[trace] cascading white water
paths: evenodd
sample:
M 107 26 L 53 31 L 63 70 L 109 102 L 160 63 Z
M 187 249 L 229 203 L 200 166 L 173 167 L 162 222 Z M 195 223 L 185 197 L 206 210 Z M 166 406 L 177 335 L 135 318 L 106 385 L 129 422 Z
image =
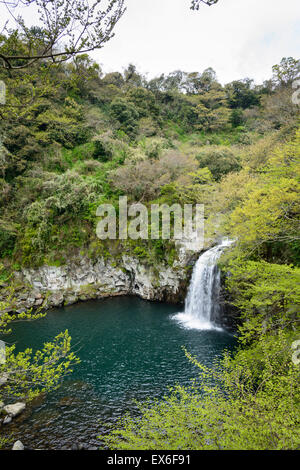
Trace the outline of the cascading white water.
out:
M 232 244 L 232 241 L 226 239 L 216 246 L 207 251 L 200 256 L 194 268 L 190 285 L 185 303 L 185 311 L 176 315 L 175 318 L 189 328 L 193 328 L 205 330 L 218 329 L 217 322 L 219 318 L 220 310 L 219 296 L 220 294 L 220 271 L 217 265 L 217 261 L 225 248 Z

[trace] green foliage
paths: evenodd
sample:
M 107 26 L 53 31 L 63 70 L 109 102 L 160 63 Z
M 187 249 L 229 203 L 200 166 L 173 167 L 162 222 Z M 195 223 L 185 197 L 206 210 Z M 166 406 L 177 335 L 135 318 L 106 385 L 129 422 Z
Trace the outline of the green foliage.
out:
M 75 172 L 70 171 L 60 175 L 52 174 L 48 174 L 48 178 L 40 185 L 40 198 L 31 203 L 27 208 L 24 214 L 26 229 L 18 243 L 17 249 L 21 248 L 27 257 L 32 251 L 36 256 L 40 253 L 44 253 L 47 248 L 57 244 L 57 238 L 61 229 L 57 225 L 59 219 L 66 224 L 72 218 L 72 214 L 76 214 L 78 219 L 84 216 L 89 209 L 91 203 L 95 202 L 99 197 L 97 192 L 99 185 L 96 180 L 91 181 L 80 176 Z M 69 224 L 68 242 L 73 241 L 73 245 L 77 243 L 76 227 L 73 227 L 73 233 Z
M 98 1 L 90 5 L 84 1 L 61 2 L 55 5 L 51 0 L 28 0 L 23 6 L 27 6 L 27 15 L 23 16 L 22 10 L 15 14 L 15 10 L 19 5 L 18 0 L 1 0 L 1 4 L 7 7 L 8 17 L 6 21 L 6 26 L 1 33 L 0 40 L 1 67 L 8 70 L 28 68 L 40 61 L 44 63 L 51 61 L 55 63 L 63 62 L 79 54 L 80 58 L 84 57 L 83 52 L 101 48 L 113 35 L 113 29 L 125 11 L 123 0 L 111 0 L 106 6 L 100 5 Z M 31 21 L 27 22 L 27 18 L 37 20 L 36 26 Z
M 191 7 L 191 9 L 195 10 L 199 10 L 201 3 L 203 3 L 209 6 L 216 4 L 219 0 L 192 0 Z
M 177 254 L 174 243 L 173 241 L 160 239 L 156 240 L 132 240 L 128 239 L 126 242 L 122 243 L 122 248 L 126 253 L 138 258 L 144 263 L 154 268 L 154 271 L 157 267 L 157 263 L 166 263 L 171 266 L 172 266 L 174 262 L 177 257 Z
M 216 176 L 223 177 L 220 183 L 212 185 L 209 163 L 215 162 L 208 157 L 201 170 L 190 172 L 190 185 L 213 190 L 212 202 L 213 216 L 223 214 L 221 230 L 227 229 L 229 235 L 237 237 L 235 244 L 222 259 L 221 264 L 226 274 L 226 286 L 229 300 L 237 309 L 239 316 L 239 348 L 232 357 L 225 353 L 224 359 L 210 370 L 200 364 L 187 353 L 188 358 L 201 369 L 200 380 L 190 388 L 177 387 L 161 401 L 140 404 L 138 416 L 125 416 L 111 432 L 100 438 L 109 448 L 124 450 L 175 450 L 179 449 L 212 450 L 278 450 L 297 449 L 300 443 L 299 424 L 299 365 L 292 360 L 292 343 L 299 338 L 300 269 L 285 262 L 297 260 L 294 248 L 298 246 L 298 196 L 299 130 L 294 140 L 287 144 L 278 145 L 278 139 L 273 136 L 253 144 L 238 163 L 247 162 L 241 171 L 236 167 L 234 173 L 223 171 L 222 161 L 218 162 L 222 170 Z M 185 179 L 184 193 L 177 180 L 165 185 L 161 191 L 161 197 L 170 202 L 182 199 L 187 187 Z M 209 154 L 210 148 L 204 150 Z
M 243 176 L 228 178 L 222 186 L 231 194 L 230 182 L 245 180 L 246 166 L 255 171 L 268 161 L 270 150 L 285 134 L 271 133 L 258 140 L 257 132 L 249 131 L 248 126 L 255 121 L 246 112 L 255 112 L 256 121 L 265 122 L 265 114 L 275 114 L 270 100 L 285 93 L 280 85 L 273 85 L 272 94 L 265 93 L 259 109 L 255 107 L 255 99 L 261 96 L 260 87 L 254 87 L 250 79 L 239 80 L 224 87 L 218 83 L 214 69 L 187 73 L 179 70 L 149 81 L 131 64 L 123 74 L 116 72 L 103 75 L 99 66 L 83 53 L 67 63 L 34 63 L 29 74 L 26 69 L 8 71 L 1 69 L 0 76 L 7 84 L 7 104 L 1 108 L 3 120 L 1 124 L 0 169 L 1 173 L 0 188 L 0 234 L 1 258 L 28 265 L 37 265 L 49 260 L 53 262 L 67 256 L 68 250 L 83 245 L 87 247 L 95 240 L 95 212 L 98 201 L 114 202 L 122 192 L 131 200 L 190 203 L 204 202 L 213 212 L 223 196 L 217 182 L 243 167 Z M 298 242 L 294 239 L 269 247 L 270 240 L 265 240 L 261 249 L 272 254 L 275 262 L 281 249 L 288 258 L 300 256 Z M 3 37 L 3 47 L 16 53 L 27 50 L 22 37 L 15 33 L 9 40 Z M 245 214 L 232 214 L 232 232 L 239 237 L 240 220 L 249 217 L 245 206 Z M 234 205 L 226 196 L 221 205 L 225 209 Z M 289 118 L 292 126 L 295 120 L 291 109 Z M 200 171 L 196 171 L 196 155 L 199 161 Z M 291 186 L 285 191 L 291 193 Z
M 281 333 L 275 338 L 264 337 L 254 348 L 245 352 L 241 350 L 233 359 L 227 353 L 219 366 L 216 363 L 213 369 L 208 369 L 187 353 L 187 357 L 200 369 L 200 380 L 191 388 L 175 387 L 170 396 L 166 396 L 163 401 L 141 405 L 139 417 L 126 416 L 119 423 L 117 427 L 108 434 L 100 437 L 110 449 L 129 450 L 271 450 L 297 449 L 299 443 L 299 389 L 297 384 L 299 379 L 299 367 L 292 363 L 291 339 L 288 335 Z
M 196 100 L 200 102 L 196 106 L 196 111 L 198 119 L 198 129 L 210 132 L 214 132 L 220 130 L 226 129 L 230 121 L 230 111 L 227 105 L 225 92 L 219 86 L 215 86 L 215 87 L 208 91 L 198 96 Z
M 284 57 L 279 64 L 274 65 L 272 69 L 273 71 L 273 84 L 281 86 L 290 86 L 294 80 L 295 80 L 299 77 L 300 69 L 300 61 L 295 59 L 291 57 Z
M 12 254 L 14 247 L 16 239 L 16 233 L 11 232 L 8 230 L 2 229 L 0 226 L 0 251 L 3 257 L 4 256 L 9 256 Z
M 116 98 L 111 104 L 111 111 L 114 118 L 118 121 L 120 125 L 119 129 L 123 131 L 128 135 L 133 136 L 137 133 L 139 113 L 134 104 L 131 103 L 121 98 Z
M 4 365 L 0 365 L 0 375 L 4 374 L 8 379 L 6 383 L 0 388 L 0 398 L 8 401 L 17 398 L 29 401 L 43 393 L 46 393 L 57 388 L 63 377 L 73 372 L 73 367 L 80 361 L 71 350 L 71 339 L 67 330 L 56 336 L 52 342 L 45 343 L 43 349 L 37 351 L 33 353 L 32 349 L 28 348 L 23 352 L 18 353 L 14 353 L 15 346 L 6 347 L 6 361 Z
M 297 175 L 299 174 L 300 134 L 298 130 L 295 139 L 290 143 L 279 148 L 270 155 L 264 167 L 261 168 L 261 174 L 259 180 L 250 185 L 241 204 L 229 215 L 228 228 L 233 236 L 239 238 L 239 244 L 242 250 L 258 254 L 272 261 L 272 250 L 269 245 L 278 243 L 283 253 L 286 252 L 288 257 L 290 243 L 299 243 L 299 179 Z
M 0 364 L 0 377 L 5 377 L 5 383 L 0 386 L 0 401 L 4 400 L 9 402 L 13 401 L 17 398 L 27 401 L 29 401 L 43 393 L 48 392 L 58 387 L 63 377 L 72 372 L 72 367 L 80 361 L 71 350 L 71 338 L 67 330 L 55 337 L 53 341 L 45 343 L 43 349 L 34 352 L 29 347 L 23 352 L 15 353 L 15 346 L 6 344 L 5 351 L 6 355 L 5 362 Z M 8 294 L 6 300 L 0 302 L 0 334 L 2 339 L 11 332 L 11 324 L 17 321 L 31 321 L 43 318 L 46 314 L 43 310 L 43 305 L 33 312 L 33 309 L 25 311 L 21 313 L 17 313 L 13 307 L 15 302 L 13 283 L 8 290 Z M 0 264 L 0 273 L 3 274 L 3 266 Z M 0 439 L 0 449 L 1 447 L 1 437 Z
M 158 159 L 149 159 L 136 162 L 132 161 L 122 166 L 111 172 L 110 179 L 112 185 L 126 194 L 130 194 L 134 200 L 143 201 L 148 201 L 158 197 L 164 185 L 168 184 L 183 175 L 187 171 L 195 170 L 197 165 L 196 161 L 190 157 L 175 151 L 169 151 Z
M 231 113 L 230 121 L 233 127 L 235 127 L 242 126 L 245 122 L 243 113 L 242 109 L 238 108 L 239 109 L 233 109 Z
M 0 319 L 0 335 L 5 335 L 10 334 L 12 330 L 9 326 L 12 322 L 17 321 L 27 321 L 36 320 L 44 317 L 45 313 L 42 312 L 42 307 L 33 312 L 33 309 L 28 310 L 21 313 L 13 313 L 10 311 L 10 307 L 14 302 L 13 296 L 14 292 L 11 288 L 8 296 L 6 301 L 0 301 L 0 310 L 1 314 Z M 3 273 L 3 266 L 0 265 L 2 273 Z
M 144 117 L 148 117 L 152 115 L 153 117 L 157 117 L 159 113 L 159 108 L 155 101 L 155 97 L 152 92 L 141 87 L 134 87 L 129 90 L 127 97 L 128 101 L 133 104 L 138 113 L 140 118 Z
M 68 168 L 71 168 L 79 161 L 85 160 L 92 159 L 94 150 L 94 146 L 93 142 L 87 142 L 89 143 L 82 144 L 72 148 L 73 149 L 68 149 L 62 148 L 61 151 L 61 159 L 65 162 L 67 163 Z
M 99 138 L 94 138 L 94 147 L 93 158 L 98 159 L 101 161 L 105 162 L 111 159 L 113 155 L 113 149 L 110 141 L 109 140 L 104 138 L 98 137 Z
M 2 437 L 1 435 L 0 438 L 0 449 L 6 448 L 5 447 L 6 445 L 11 442 L 11 439 Z
M 264 261 L 249 261 L 233 259 L 226 267 L 231 272 L 226 281 L 227 288 L 233 300 L 233 304 L 238 308 L 242 319 L 245 322 L 240 327 L 243 337 L 243 342 L 253 341 L 262 334 L 273 333 L 278 330 L 289 329 L 296 326 L 299 319 L 300 289 L 300 269 L 285 265 L 272 264 Z
M 227 84 L 225 88 L 229 105 L 231 108 L 236 110 L 241 109 L 245 109 L 250 108 L 254 106 L 258 106 L 260 103 L 260 93 L 253 85 L 253 80 L 247 79 L 243 79 L 245 80 L 234 81 L 228 84 Z

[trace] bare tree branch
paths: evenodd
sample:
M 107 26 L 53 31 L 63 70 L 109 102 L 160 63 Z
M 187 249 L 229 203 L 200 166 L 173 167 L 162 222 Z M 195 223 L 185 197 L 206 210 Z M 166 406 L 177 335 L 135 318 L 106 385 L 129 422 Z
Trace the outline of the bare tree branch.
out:
M 37 61 L 44 59 L 50 59 L 55 62 L 65 61 L 78 54 L 85 53 L 102 47 L 110 39 L 114 36 L 113 30 L 125 11 L 124 0 L 0 0 L 0 4 L 4 5 L 14 26 L 9 29 L 9 24 L 5 24 L 0 41 L 0 66 L 7 69 L 20 69 L 28 67 Z M 26 24 L 22 15 L 26 7 L 37 19 L 37 25 L 32 27 Z M 18 37 L 22 43 L 22 48 L 13 47 L 14 53 L 11 53 L 11 49 L 9 42 L 12 37 L 16 46 Z
M 217 0 L 192 0 L 191 7 L 192 10 L 199 10 L 201 2 L 209 6 L 216 4 L 219 1 Z

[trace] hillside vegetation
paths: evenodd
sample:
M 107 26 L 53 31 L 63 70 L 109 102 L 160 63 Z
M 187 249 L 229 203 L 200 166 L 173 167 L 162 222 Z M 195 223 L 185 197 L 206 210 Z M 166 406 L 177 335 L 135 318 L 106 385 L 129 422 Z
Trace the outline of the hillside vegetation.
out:
M 300 147 L 299 106 L 292 102 L 292 82 L 299 74 L 299 61 L 287 57 L 273 68 L 273 78 L 259 86 L 247 78 L 222 86 L 212 68 L 191 74 L 179 71 L 148 80 L 131 64 L 125 71 L 104 74 L 96 63 L 83 53 L 68 62 L 58 64 L 41 61 L 22 71 L 0 69 L 0 77 L 7 85 L 7 104 L 1 107 L 0 188 L 0 237 L 1 285 L 7 286 L 12 272 L 24 267 L 65 264 L 70 254 L 86 254 L 91 257 L 103 256 L 117 259 L 122 252 L 133 253 L 146 263 L 172 263 L 175 256 L 173 242 L 164 240 L 102 241 L 96 237 L 96 210 L 99 204 L 110 203 L 117 207 L 119 195 L 127 195 L 129 202 L 158 203 L 205 203 L 206 237 L 213 238 L 227 235 L 237 241 L 221 260 L 228 297 L 238 313 L 240 348 L 234 357 L 226 355 L 214 372 L 205 369 L 186 353 L 201 370 L 201 391 L 178 388 L 169 398 L 153 407 L 142 407 L 140 419 L 127 418 L 114 433 L 105 438 L 109 447 L 121 449 L 299 449 L 299 365 L 291 345 L 299 338 L 300 256 L 299 231 L 299 167 Z M 8 44 L 0 36 L 0 43 L 22 50 L 22 41 L 15 35 Z

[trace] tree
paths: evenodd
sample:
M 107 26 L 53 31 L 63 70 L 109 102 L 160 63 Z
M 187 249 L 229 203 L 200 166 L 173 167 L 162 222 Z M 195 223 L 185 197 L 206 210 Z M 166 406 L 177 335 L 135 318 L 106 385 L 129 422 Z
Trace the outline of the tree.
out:
M 121 88 L 123 87 L 125 82 L 123 77 L 121 73 L 117 72 L 106 73 L 105 75 L 101 81 L 101 85 L 113 85 L 117 87 L 117 88 Z
M 298 425 L 299 403 L 299 368 L 292 361 L 290 336 L 286 333 L 280 333 L 275 337 L 264 337 L 249 351 L 239 351 L 233 360 L 228 353 L 210 370 L 186 352 L 187 357 L 199 370 L 199 379 L 191 388 L 176 386 L 170 396 L 165 396 L 163 400 L 140 405 L 138 417 L 127 414 L 121 419 L 110 433 L 100 437 L 110 449 L 127 450 L 268 450 L 298 449 L 300 434 Z
M 183 79 L 182 88 L 186 90 L 187 93 L 192 95 L 195 94 L 203 93 L 211 91 L 213 86 L 218 87 L 218 83 L 216 77 L 216 72 L 211 68 L 207 68 L 203 73 L 193 72 L 188 74 L 184 74 Z
M 281 253 L 281 259 L 291 243 L 299 248 L 299 214 L 300 210 L 299 197 L 299 182 L 297 178 L 299 171 L 300 132 L 298 130 L 295 140 L 285 146 L 274 151 L 266 163 L 263 174 L 258 182 L 254 180 L 251 190 L 246 195 L 245 200 L 229 215 L 229 230 L 232 236 L 238 239 L 244 253 L 258 253 L 267 260 L 274 261 L 272 249 L 276 243 Z
M 226 268 L 230 273 L 226 280 L 226 288 L 230 293 L 233 304 L 237 307 L 244 322 L 239 328 L 242 335 L 242 339 L 243 344 L 247 344 L 258 338 L 262 334 L 273 334 L 279 330 L 289 329 L 292 325 L 295 329 L 298 322 L 298 307 L 300 300 L 300 269 L 289 266 L 272 263 L 268 263 L 264 261 L 246 261 L 243 259 L 234 258 Z
M 72 91 L 73 95 L 83 97 L 90 95 L 91 91 L 95 91 L 99 86 L 101 75 L 101 71 L 100 66 L 91 60 L 88 54 L 84 54 L 75 56 L 71 63 L 67 64 L 66 69 L 66 86 L 68 90 Z
M 124 71 L 124 79 L 126 84 L 132 86 L 141 87 L 143 84 L 143 79 L 142 75 L 138 72 L 136 66 L 133 64 L 129 64 L 127 68 Z
M 158 196 L 162 187 L 167 184 L 175 180 L 180 176 L 190 171 L 195 171 L 197 167 L 197 162 L 191 157 L 175 151 L 170 151 L 158 160 L 149 159 L 149 160 L 138 161 L 137 163 L 131 162 L 111 172 L 110 179 L 112 185 L 126 194 L 130 194 L 135 200 L 151 200 Z
M 136 134 L 138 126 L 139 115 L 138 111 L 134 105 L 123 98 L 116 98 L 111 104 L 111 110 L 113 117 L 115 117 L 120 124 L 120 130 L 121 130 L 130 136 L 134 136 Z
M 275 86 L 286 87 L 290 86 L 294 80 L 300 77 L 300 61 L 295 59 L 292 57 L 287 57 L 289 58 L 284 57 L 279 64 L 272 66 L 273 74 L 273 82 Z
M 241 108 L 244 109 L 248 108 L 252 106 L 258 106 L 260 103 L 260 99 L 258 91 L 253 87 L 253 80 L 248 78 L 234 81 L 225 86 L 225 89 L 229 105 L 233 109 Z
M 100 48 L 113 37 L 113 29 L 124 13 L 124 0 L 110 0 L 104 4 L 101 0 L 90 2 L 86 0 L 65 0 L 61 1 L 45 0 L 0 0 L 0 4 L 5 6 L 10 16 L 10 20 L 6 24 L 0 39 L 0 52 L 1 66 L 7 69 L 18 69 L 27 68 L 37 61 L 50 59 L 54 62 L 64 61 L 78 54 L 85 53 Z M 21 13 L 25 8 L 33 15 L 38 15 L 38 24 L 34 27 L 28 27 Z M 23 39 L 22 47 L 14 47 L 14 41 L 19 38 Z M 14 27 L 9 27 L 12 19 Z

